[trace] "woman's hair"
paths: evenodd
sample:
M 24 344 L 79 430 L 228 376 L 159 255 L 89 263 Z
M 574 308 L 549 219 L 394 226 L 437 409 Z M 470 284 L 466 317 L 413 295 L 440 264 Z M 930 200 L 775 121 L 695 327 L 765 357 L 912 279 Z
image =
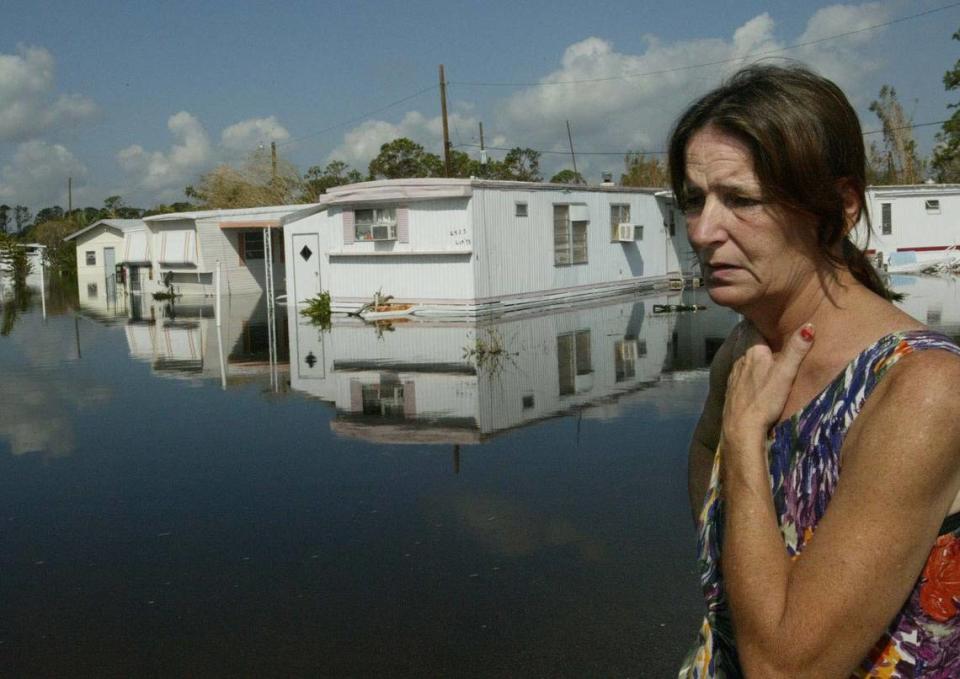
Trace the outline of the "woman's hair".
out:
M 682 209 L 686 207 L 686 147 L 695 133 L 710 126 L 736 137 L 750 148 L 756 174 L 766 200 L 789 210 L 811 215 L 816 219 L 818 249 L 827 261 L 837 267 L 845 267 L 867 288 L 889 299 L 891 295 L 862 250 L 849 239 L 843 191 L 855 191 L 860 205 L 858 216 L 864 215 L 869 230 L 869 216 L 866 209 L 865 149 L 858 117 L 842 91 L 833 82 L 799 66 L 752 65 L 739 71 L 723 84 L 691 105 L 676 123 L 669 142 L 669 169 L 673 190 Z

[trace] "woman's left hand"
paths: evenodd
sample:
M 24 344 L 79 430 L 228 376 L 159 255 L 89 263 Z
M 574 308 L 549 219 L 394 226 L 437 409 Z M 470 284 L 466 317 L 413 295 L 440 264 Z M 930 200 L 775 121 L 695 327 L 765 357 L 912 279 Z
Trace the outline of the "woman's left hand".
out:
M 785 343 L 783 349 L 776 355 L 752 324 L 745 323 L 741 325 L 735 353 L 738 357 L 735 361 L 729 374 L 723 413 L 723 441 L 735 448 L 740 448 L 744 445 L 761 445 L 769 430 L 780 418 L 801 363 L 812 345 L 814 337 L 813 325 L 806 324 L 793 333 Z

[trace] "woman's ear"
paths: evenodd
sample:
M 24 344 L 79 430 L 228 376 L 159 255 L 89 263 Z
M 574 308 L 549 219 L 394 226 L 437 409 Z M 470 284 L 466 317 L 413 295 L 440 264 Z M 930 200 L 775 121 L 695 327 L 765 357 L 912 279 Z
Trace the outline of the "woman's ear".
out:
M 844 221 L 844 236 L 848 236 L 856 226 L 860 219 L 864 208 L 863 201 L 863 193 L 857 189 L 856 183 L 852 179 L 845 178 L 838 180 L 837 187 L 841 196 L 845 220 Z

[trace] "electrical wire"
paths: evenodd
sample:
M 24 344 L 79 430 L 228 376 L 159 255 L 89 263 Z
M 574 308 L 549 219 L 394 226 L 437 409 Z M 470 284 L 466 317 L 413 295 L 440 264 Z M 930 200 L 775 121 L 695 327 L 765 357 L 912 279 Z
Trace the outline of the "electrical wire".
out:
M 817 44 L 893 25 L 943 11 L 960 6 L 960 1 L 946 5 L 865 27 L 791 45 L 781 48 L 748 54 L 744 56 L 652 71 L 637 72 L 599 78 L 575 79 L 561 81 L 543 82 L 489 82 L 467 81 L 450 81 L 448 85 L 479 87 L 533 87 L 605 82 L 653 76 L 738 62 L 753 58 L 767 56 Z

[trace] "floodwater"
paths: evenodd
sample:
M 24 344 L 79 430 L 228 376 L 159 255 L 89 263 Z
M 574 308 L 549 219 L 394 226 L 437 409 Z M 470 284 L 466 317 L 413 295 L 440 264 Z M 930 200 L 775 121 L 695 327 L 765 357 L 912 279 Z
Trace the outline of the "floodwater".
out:
M 61 295 L 4 303 L 0 347 L 0 676 L 669 677 L 694 639 L 702 612 L 685 484 L 685 448 L 706 389 L 705 366 L 736 318 L 690 292 L 628 297 L 476 324 L 449 319 L 375 326 L 340 318 L 326 331 L 259 298 L 225 300 L 219 329 L 211 300 L 165 304 L 116 298 L 109 289 L 83 288 L 76 303 Z M 955 280 L 900 278 L 907 311 L 955 336 L 960 330 L 960 294 Z M 654 304 L 707 303 L 706 312 L 654 314 Z

